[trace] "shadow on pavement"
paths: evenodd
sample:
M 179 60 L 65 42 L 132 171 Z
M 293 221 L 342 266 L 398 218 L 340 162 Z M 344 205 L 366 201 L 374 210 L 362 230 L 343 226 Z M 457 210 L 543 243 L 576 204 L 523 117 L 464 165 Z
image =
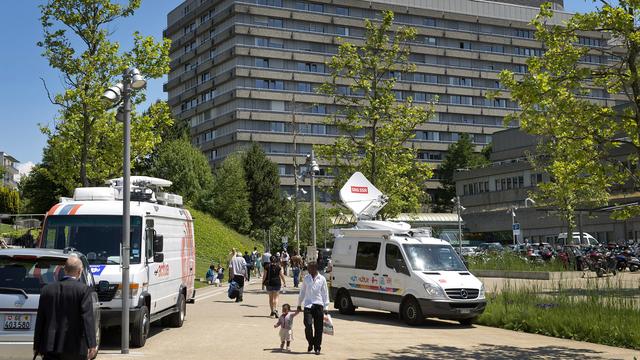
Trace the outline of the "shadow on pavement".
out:
M 403 320 L 399 319 L 399 315 L 386 312 L 377 311 L 357 310 L 354 315 L 343 315 L 336 311 L 330 311 L 330 314 L 333 318 L 346 321 L 355 321 L 373 324 L 382 324 L 406 328 L 425 329 L 437 329 L 441 330 L 450 329 L 455 330 L 471 328 L 467 326 L 462 326 L 456 322 L 433 319 L 426 319 L 423 325 L 413 327 L 406 324 Z
M 307 353 L 303 352 L 299 352 L 295 351 L 285 352 L 280 349 L 281 348 L 275 347 L 277 348 L 267 348 L 263 349 L 263 351 L 273 353 L 280 353 L 284 356 L 293 355 L 307 355 Z
M 366 360 L 389 360 L 422 359 L 456 360 L 461 359 L 491 360 L 526 359 L 603 359 L 598 351 L 573 349 L 563 347 L 551 346 L 542 346 L 530 348 L 523 348 L 508 346 L 500 346 L 485 344 L 470 348 L 464 348 L 449 346 L 441 346 L 427 344 L 423 344 L 409 347 L 388 353 L 378 353 Z
M 113 327 L 108 329 L 103 329 L 101 342 L 100 346 L 100 350 L 119 350 L 121 346 L 121 334 L 120 327 Z M 150 332 L 147 339 L 152 337 L 163 332 L 171 329 L 171 328 L 162 326 L 159 322 L 152 323 L 150 328 Z M 132 348 L 132 351 L 137 349 Z

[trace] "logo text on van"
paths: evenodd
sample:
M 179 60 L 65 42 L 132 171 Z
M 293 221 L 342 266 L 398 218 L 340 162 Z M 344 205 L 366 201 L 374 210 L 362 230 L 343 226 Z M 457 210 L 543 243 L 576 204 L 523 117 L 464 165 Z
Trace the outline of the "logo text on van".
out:
M 368 187 L 364 186 L 351 186 L 351 192 L 353 193 L 364 194 L 368 194 Z

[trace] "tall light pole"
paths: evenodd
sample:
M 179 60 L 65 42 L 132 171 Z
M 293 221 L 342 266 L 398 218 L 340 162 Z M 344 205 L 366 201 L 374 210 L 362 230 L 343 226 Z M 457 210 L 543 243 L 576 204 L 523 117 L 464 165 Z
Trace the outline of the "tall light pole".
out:
M 315 178 L 316 168 L 318 168 L 315 158 L 314 149 L 311 150 L 310 161 L 311 166 L 310 171 L 311 194 L 312 212 L 312 239 L 313 247 L 316 248 L 316 235 L 317 237 L 316 228 L 316 201 L 315 182 Z
M 129 354 L 129 337 L 130 281 L 129 277 L 130 257 L 130 194 L 131 190 L 130 181 L 130 149 L 131 139 L 130 135 L 131 119 L 131 98 L 133 91 L 141 89 L 146 86 L 146 81 L 138 69 L 130 68 L 124 72 L 122 82 L 106 90 L 103 95 L 103 99 L 106 103 L 113 104 L 117 104 L 121 102 L 118 112 L 117 119 L 123 121 L 123 179 L 122 184 L 123 206 L 123 223 L 122 242 L 121 246 L 122 252 L 121 264 L 122 270 L 121 290 L 122 304 L 121 331 L 121 354 Z
M 295 215 L 295 239 L 297 246 L 297 254 L 300 255 L 300 228 L 299 207 L 298 196 L 299 188 L 298 169 L 297 158 L 298 154 L 297 149 L 297 137 L 298 129 L 296 121 L 296 106 L 295 93 L 292 99 L 292 121 L 293 143 L 293 150 L 294 154 L 293 159 L 294 171 L 294 175 L 295 195 L 294 199 Z
M 516 213 L 517 207 L 513 206 L 509 208 L 510 209 L 506 212 L 509 214 L 511 214 L 512 224 L 512 231 L 513 245 L 516 245 L 517 243 L 517 236 L 515 231 L 516 217 Z
M 466 209 L 461 205 L 460 198 L 459 196 L 455 196 L 457 197 L 450 200 L 455 203 L 457 212 L 458 228 L 459 250 L 459 254 L 462 255 L 462 239 L 463 241 L 462 232 L 462 225 L 461 212 Z

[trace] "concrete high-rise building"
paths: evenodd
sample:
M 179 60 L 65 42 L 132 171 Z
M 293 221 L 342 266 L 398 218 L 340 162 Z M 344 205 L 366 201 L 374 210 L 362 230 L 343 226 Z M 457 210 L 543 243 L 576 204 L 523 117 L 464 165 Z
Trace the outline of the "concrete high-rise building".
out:
M 272 160 L 278 164 L 283 187 L 291 187 L 294 182 L 294 156 L 300 164 L 314 144 L 332 144 L 339 130 L 325 123 L 326 117 L 337 110 L 330 99 L 314 92 L 328 77 L 327 60 L 338 51 L 338 36 L 348 41 L 357 41 L 364 36 L 364 18 L 380 18 L 382 9 L 395 11 L 395 23 L 416 27 L 418 35 L 411 47 L 410 61 L 418 66 L 415 73 L 389 75 L 398 77 L 397 96 L 403 99 L 411 96 L 416 103 L 426 103 L 437 97 L 436 118 L 418 127 L 413 144 L 419 151 L 418 160 L 436 165 L 442 161 L 449 145 L 457 141 L 460 133 L 470 133 L 477 150 L 490 143 L 494 132 L 503 129 L 503 117 L 518 108 L 506 95 L 490 100 L 485 97 L 487 92 L 501 88 L 497 74 L 506 68 L 520 74 L 528 71 L 525 62 L 529 56 L 541 55 L 541 44 L 534 39 L 534 30 L 528 23 L 538 12 L 541 0 L 505 0 L 498 2 L 475 0 L 244 0 L 186 0 L 169 13 L 165 36 L 171 39 L 171 70 L 165 88 L 171 108 L 178 119 L 189 123 L 193 143 L 203 151 L 214 166 L 228 155 L 244 148 L 252 141 L 259 142 Z M 592 55 L 585 58 L 585 66 L 609 61 L 596 49 L 608 41 L 604 33 L 586 33 L 580 39 L 580 44 L 593 47 Z M 554 23 L 569 19 L 570 14 L 562 12 L 563 0 L 553 0 L 553 9 L 558 10 Z M 613 101 L 605 91 L 594 89 L 590 96 L 599 103 Z M 292 119 L 294 115 L 298 130 L 294 147 Z M 429 186 L 434 189 L 439 183 L 435 180 Z
M 0 167 L 2 170 L 1 182 L 0 185 L 15 189 L 18 187 L 17 178 L 19 171 L 16 166 L 19 162 L 16 158 L 5 152 L 0 151 Z

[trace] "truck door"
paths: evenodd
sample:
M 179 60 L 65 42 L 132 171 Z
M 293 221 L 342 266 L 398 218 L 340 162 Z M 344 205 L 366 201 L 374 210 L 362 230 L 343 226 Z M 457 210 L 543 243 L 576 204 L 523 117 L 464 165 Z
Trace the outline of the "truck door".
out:
M 398 245 L 394 243 L 387 242 L 385 245 L 385 253 L 383 263 L 381 267 L 380 282 L 381 309 L 393 312 L 399 312 L 400 304 L 410 277 L 407 267 L 406 262 Z
M 349 291 L 354 305 L 357 306 L 379 309 L 380 305 L 379 280 L 381 275 L 379 271 L 379 261 L 381 249 L 382 241 L 359 241 L 357 248 L 355 266 L 354 272 L 349 282 L 351 288 Z

